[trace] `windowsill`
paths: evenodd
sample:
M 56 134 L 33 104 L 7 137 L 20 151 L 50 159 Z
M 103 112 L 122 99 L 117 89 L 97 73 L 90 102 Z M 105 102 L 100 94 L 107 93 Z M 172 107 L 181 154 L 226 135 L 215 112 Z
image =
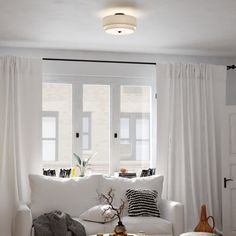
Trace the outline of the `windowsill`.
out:
M 61 161 L 44 161 L 42 165 L 44 169 L 45 168 L 54 168 L 52 169 L 57 168 L 71 168 L 71 164 L 72 166 L 71 162 Z

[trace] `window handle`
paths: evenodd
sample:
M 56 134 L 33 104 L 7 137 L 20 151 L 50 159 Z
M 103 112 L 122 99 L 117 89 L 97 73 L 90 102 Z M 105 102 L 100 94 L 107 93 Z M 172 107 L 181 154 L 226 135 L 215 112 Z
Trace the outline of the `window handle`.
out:
M 118 138 L 118 134 L 116 133 L 114 133 L 114 137 L 115 139 Z
M 76 138 L 79 138 L 79 133 L 77 131 L 76 136 Z

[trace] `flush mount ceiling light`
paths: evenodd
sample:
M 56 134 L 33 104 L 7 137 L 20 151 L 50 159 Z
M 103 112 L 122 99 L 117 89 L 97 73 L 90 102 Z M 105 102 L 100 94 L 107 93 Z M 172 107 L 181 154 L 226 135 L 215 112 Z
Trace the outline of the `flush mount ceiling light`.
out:
M 134 16 L 126 15 L 123 13 L 115 13 L 117 14 L 107 16 L 103 18 L 103 29 L 104 29 L 106 33 L 114 35 L 125 35 L 130 34 L 134 32 L 136 28 L 136 19 Z

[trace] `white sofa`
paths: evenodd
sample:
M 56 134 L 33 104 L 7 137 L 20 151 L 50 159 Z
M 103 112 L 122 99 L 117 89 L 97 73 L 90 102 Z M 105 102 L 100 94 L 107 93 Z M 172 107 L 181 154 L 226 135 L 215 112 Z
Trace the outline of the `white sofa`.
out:
M 60 210 L 69 214 L 84 225 L 87 235 L 102 233 L 111 233 L 117 223 L 117 220 L 104 224 L 85 221 L 80 219 L 80 215 L 87 210 L 92 207 L 100 204 L 99 200 L 98 193 L 107 193 L 111 187 L 114 191 L 115 195 L 114 202 L 118 204 L 121 198 L 125 200 L 125 193 L 127 189 L 131 188 L 148 189 L 157 190 L 161 197 L 163 182 L 163 176 L 155 176 L 142 178 L 128 179 L 111 177 L 107 177 L 100 175 L 92 175 L 88 177 L 68 179 L 55 178 L 36 175 L 30 175 L 29 177 L 31 189 L 31 201 L 30 206 L 23 204 L 19 206 L 15 221 L 15 230 L 17 236 L 28 236 L 32 235 L 32 220 L 41 214 L 55 210 Z M 128 232 L 137 233 L 140 231 L 144 231 L 147 235 L 170 236 L 178 236 L 183 233 L 184 223 L 184 212 L 182 203 L 164 200 L 160 198 L 158 206 L 160 210 L 161 217 L 129 217 L 126 209 L 122 219 L 123 224 L 126 226 Z

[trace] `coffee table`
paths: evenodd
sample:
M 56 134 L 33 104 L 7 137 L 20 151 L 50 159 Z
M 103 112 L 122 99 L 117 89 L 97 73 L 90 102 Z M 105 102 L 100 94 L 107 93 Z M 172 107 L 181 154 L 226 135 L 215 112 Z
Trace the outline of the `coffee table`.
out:
M 101 233 L 97 233 L 99 234 L 89 235 L 92 236 L 108 236 L 113 235 L 113 233 L 107 234 L 109 233 L 103 233 L 105 234 Z M 145 236 L 143 235 L 139 234 L 141 235 L 138 234 L 128 233 L 127 236 Z

